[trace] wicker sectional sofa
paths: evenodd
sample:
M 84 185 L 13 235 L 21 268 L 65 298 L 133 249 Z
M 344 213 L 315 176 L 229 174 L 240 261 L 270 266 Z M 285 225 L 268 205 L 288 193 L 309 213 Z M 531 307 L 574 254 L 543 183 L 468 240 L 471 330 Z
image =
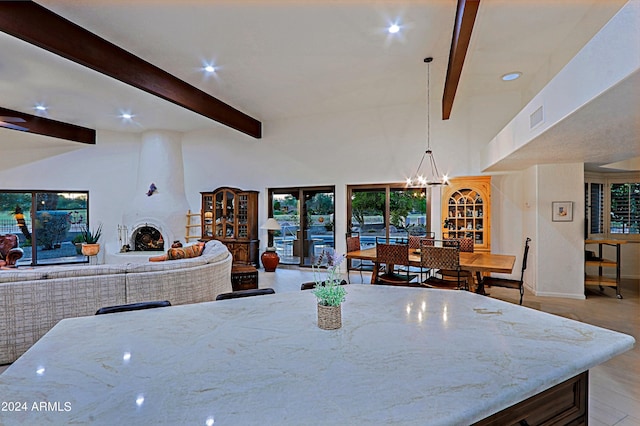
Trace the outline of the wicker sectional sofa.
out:
M 65 318 L 94 315 L 97 309 L 106 306 L 156 300 L 169 300 L 173 305 L 213 301 L 218 294 L 232 291 L 231 276 L 232 257 L 226 246 L 215 239 L 206 244 L 203 254 L 198 257 L 160 262 L 95 265 L 38 267 L 33 268 L 23 267 L 11 270 L 0 270 L 0 365 L 13 362 L 59 321 Z

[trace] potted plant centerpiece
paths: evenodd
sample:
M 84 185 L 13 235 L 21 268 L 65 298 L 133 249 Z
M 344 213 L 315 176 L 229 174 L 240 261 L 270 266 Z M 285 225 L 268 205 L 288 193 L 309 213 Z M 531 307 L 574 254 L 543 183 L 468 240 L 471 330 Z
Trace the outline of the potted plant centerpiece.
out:
M 345 299 L 347 293 L 344 286 L 340 285 L 339 266 L 344 259 L 344 255 L 337 256 L 323 251 L 312 267 L 314 272 L 314 280 L 316 284 L 313 292 L 317 299 L 317 305 L 318 327 L 322 329 L 329 330 L 339 329 L 342 325 L 341 320 L 341 304 Z M 322 281 L 319 271 L 320 266 L 326 261 L 327 267 L 326 279 Z
M 94 231 L 92 231 L 85 225 L 81 231 L 82 249 L 82 254 L 86 256 L 93 256 L 97 255 L 100 249 L 100 245 L 98 242 L 101 236 L 102 230 L 102 224 L 99 224 L 98 228 Z

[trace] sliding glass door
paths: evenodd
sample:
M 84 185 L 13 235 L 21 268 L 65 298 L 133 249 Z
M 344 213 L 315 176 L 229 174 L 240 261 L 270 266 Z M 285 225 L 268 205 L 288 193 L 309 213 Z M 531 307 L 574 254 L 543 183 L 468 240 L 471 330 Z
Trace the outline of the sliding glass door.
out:
M 269 245 L 275 246 L 281 260 L 281 264 L 293 264 L 303 266 L 310 266 L 323 251 L 332 251 L 335 247 L 334 218 L 334 186 L 312 187 L 276 188 L 269 189 L 269 217 L 275 218 L 280 224 L 282 229 L 274 233 L 270 238 Z

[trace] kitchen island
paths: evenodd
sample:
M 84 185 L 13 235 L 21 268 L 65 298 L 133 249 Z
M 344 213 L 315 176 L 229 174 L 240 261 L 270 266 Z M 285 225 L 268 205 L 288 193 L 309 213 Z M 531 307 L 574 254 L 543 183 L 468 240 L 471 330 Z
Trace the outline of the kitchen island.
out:
M 287 293 L 63 320 L 0 376 L 0 394 L 13 410 L 0 411 L 0 425 L 64 424 L 323 425 L 347 424 L 470 425 L 500 413 L 526 419 L 551 405 L 568 405 L 558 415 L 586 418 L 587 370 L 633 347 L 633 337 L 463 291 L 360 285 L 350 285 L 342 307 L 343 327 L 337 331 L 323 331 L 316 326 L 315 296 L 309 291 Z

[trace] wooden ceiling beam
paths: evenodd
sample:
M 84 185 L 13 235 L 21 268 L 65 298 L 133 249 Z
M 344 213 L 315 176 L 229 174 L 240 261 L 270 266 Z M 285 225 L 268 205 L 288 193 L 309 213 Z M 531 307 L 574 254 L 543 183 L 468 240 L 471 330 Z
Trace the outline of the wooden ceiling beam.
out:
M 257 120 L 134 55 L 74 23 L 31 1 L 0 1 L 0 30 L 13 36 L 132 86 L 197 113 L 255 138 L 262 138 L 262 123 Z
M 444 121 L 450 118 L 456 92 L 460 79 L 465 58 L 470 41 L 472 32 L 480 2 L 480 0 L 458 0 L 454 27 L 453 32 L 442 102 L 442 117 Z
M 96 131 L 92 129 L 33 115 L 28 114 L 0 107 L 0 116 L 14 117 L 24 119 L 24 122 L 14 123 L 22 127 L 26 128 L 25 132 L 37 134 L 88 144 L 96 144 Z

